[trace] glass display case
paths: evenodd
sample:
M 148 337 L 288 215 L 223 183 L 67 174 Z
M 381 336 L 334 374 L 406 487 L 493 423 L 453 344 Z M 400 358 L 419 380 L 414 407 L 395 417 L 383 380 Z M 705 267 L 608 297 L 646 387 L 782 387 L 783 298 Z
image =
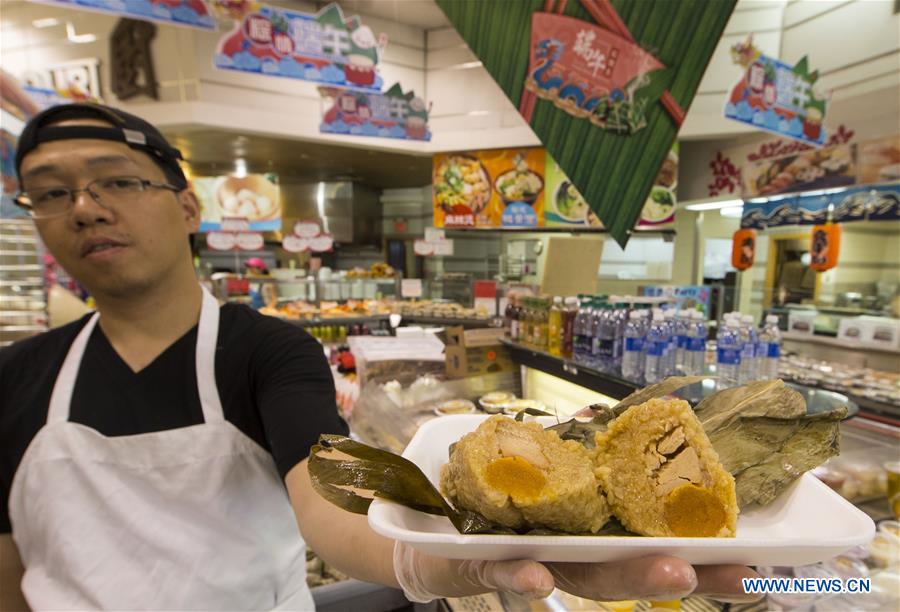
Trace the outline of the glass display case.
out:
M 427 280 L 427 297 L 432 300 L 444 300 L 454 302 L 466 308 L 471 308 L 473 304 L 473 285 L 474 275 L 470 273 L 437 273 Z

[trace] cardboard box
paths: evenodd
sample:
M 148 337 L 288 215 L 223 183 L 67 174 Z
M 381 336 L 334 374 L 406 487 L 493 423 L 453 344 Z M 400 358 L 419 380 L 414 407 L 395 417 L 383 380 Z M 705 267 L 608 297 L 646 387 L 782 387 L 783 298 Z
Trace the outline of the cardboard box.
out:
M 446 373 L 449 378 L 461 378 L 514 370 L 515 366 L 507 348 L 500 343 L 505 331 L 501 328 L 486 328 L 465 330 L 461 327 L 453 327 L 446 330 L 447 343 L 444 350 L 445 355 Z

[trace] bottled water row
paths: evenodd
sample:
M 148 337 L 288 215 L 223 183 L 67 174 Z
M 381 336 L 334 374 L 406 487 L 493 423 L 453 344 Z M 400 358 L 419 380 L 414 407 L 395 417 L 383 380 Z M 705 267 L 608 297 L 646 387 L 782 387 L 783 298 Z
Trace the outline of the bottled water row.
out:
M 651 309 L 652 304 L 603 298 L 581 296 L 573 328 L 573 360 L 606 373 L 617 375 L 636 382 L 644 381 L 651 383 L 679 373 L 702 374 L 704 370 L 707 329 L 704 315 L 700 311 Z
M 773 379 L 778 377 L 778 363 L 781 352 L 781 335 L 778 325 L 778 316 L 768 315 L 763 326 L 758 331 L 754 326 L 753 317 L 734 312 L 725 316 L 717 334 L 717 371 L 720 387 L 724 388 L 741 385 L 751 381 L 762 379 Z
M 700 310 L 667 310 L 653 309 L 651 320 L 636 323 L 630 333 L 626 329 L 626 349 L 630 335 L 632 340 L 632 352 L 629 371 L 623 366 L 623 376 L 635 380 L 643 379 L 646 383 L 651 384 L 676 374 L 695 375 L 702 374 L 705 368 L 705 350 L 707 335 L 706 318 Z M 637 352 L 637 346 L 642 343 L 641 352 Z M 643 328 L 647 329 L 642 338 L 639 334 L 643 332 Z

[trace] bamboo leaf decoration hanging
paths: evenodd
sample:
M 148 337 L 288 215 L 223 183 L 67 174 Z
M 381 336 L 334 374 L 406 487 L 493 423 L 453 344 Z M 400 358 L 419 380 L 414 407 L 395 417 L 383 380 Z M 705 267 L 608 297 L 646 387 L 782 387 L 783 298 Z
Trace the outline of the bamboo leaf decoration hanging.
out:
M 435 0 L 449 20 L 514 105 L 522 111 L 537 136 L 618 243 L 624 247 L 652 187 L 655 178 L 678 133 L 683 113 L 688 109 L 737 0 Z M 575 116 L 549 99 L 528 99 L 527 83 L 532 45 L 531 34 L 533 13 L 550 11 L 602 27 L 650 54 L 664 67 L 647 73 L 648 80 L 630 100 L 631 105 L 621 105 L 614 94 L 593 104 L 591 118 L 603 112 L 603 127 L 583 117 Z

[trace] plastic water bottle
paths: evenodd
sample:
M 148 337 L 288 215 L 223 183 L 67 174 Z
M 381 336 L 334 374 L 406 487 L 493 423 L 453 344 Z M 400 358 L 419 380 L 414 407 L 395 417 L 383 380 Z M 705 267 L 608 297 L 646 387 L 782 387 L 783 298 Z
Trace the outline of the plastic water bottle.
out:
M 688 327 L 690 320 L 690 312 L 686 310 L 677 310 L 674 321 L 674 333 L 676 349 L 675 356 L 675 373 L 684 373 L 685 350 L 688 333 Z
M 666 324 L 662 311 L 656 311 L 645 340 L 645 356 L 644 375 L 646 383 L 650 384 L 658 382 L 665 377 L 664 368 L 665 354 L 669 339 L 666 333 Z
M 606 304 L 599 300 L 594 300 L 591 308 L 590 331 L 590 352 L 588 358 L 588 365 L 596 370 L 603 370 L 603 359 L 600 352 L 600 328 L 603 322 L 604 312 Z
M 765 352 L 761 355 L 759 360 L 760 364 L 759 369 L 760 378 L 769 380 L 778 378 L 778 364 L 780 359 L 781 349 L 781 334 L 778 324 L 778 319 L 777 315 L 768 315 L 765 320 L 765 325 L 759 335 L 759 346 L 765 346 Z
M 603 307 L 599 330 L 599 342 L 600 370 L 607 373 L 612 373 L 616 372 L 617 368 L 615 361 L 616 349 L 615 351 L 616 330 L 618 323 L 616 319 L 616 311 L 613 305 L 608 304 Z
M 741 328 L 742 340 L 744 343 L 742 350 L 741 373 L 741 383 L 743 384 L 758 379 L 758 359 L 757 355 L 758 339 L 758 335 L 754 325 L 753 317 L 750 315 L 743 315 L 741 319 Z
M 741 359 L 740 321 L 732 316 L 717 336 L 717 370 L 720 388 L 726 388 L 738 385 Z
M 589 350 L 587 350 L 586 323 L 589 317 L 589 311 L 586 298 L 579 296 L 579 303 L 577 313 L 574 320 L 573 327 L 573 360 L 579 363 L 586 364 L 589 354 Z
M 619 306 L 614 310 L 613 325 L 613 352 L 612 373 L 617 374 L 621 372 L 624 343 L 623 344 L 625 329 L 628 322 L 628 309 L 623 306 Z
M 686 338 L 684 358 L 684 371 L 685 375 L 703 375 L 705 372 L 705 353 L 707 334 L 707 328 L 704 315 L 699 311 L 694 311 L 690 313 L 690 321 L 687 325 L 688 334 Z
M 666 355 L 664 373 L 666 377 L 676 374 L 677 354 L 677 343 L 676 320 L 677 311 L 673 309 L 665 311 L 666 332 L 668 337 L 668 341 Z
M 621 372 L 625 379 L 638 383 L 642 381 L 644 366 L 644 334 L 642 316 L 642 311 L 634 310 L 630 313 L 624 331 Z

